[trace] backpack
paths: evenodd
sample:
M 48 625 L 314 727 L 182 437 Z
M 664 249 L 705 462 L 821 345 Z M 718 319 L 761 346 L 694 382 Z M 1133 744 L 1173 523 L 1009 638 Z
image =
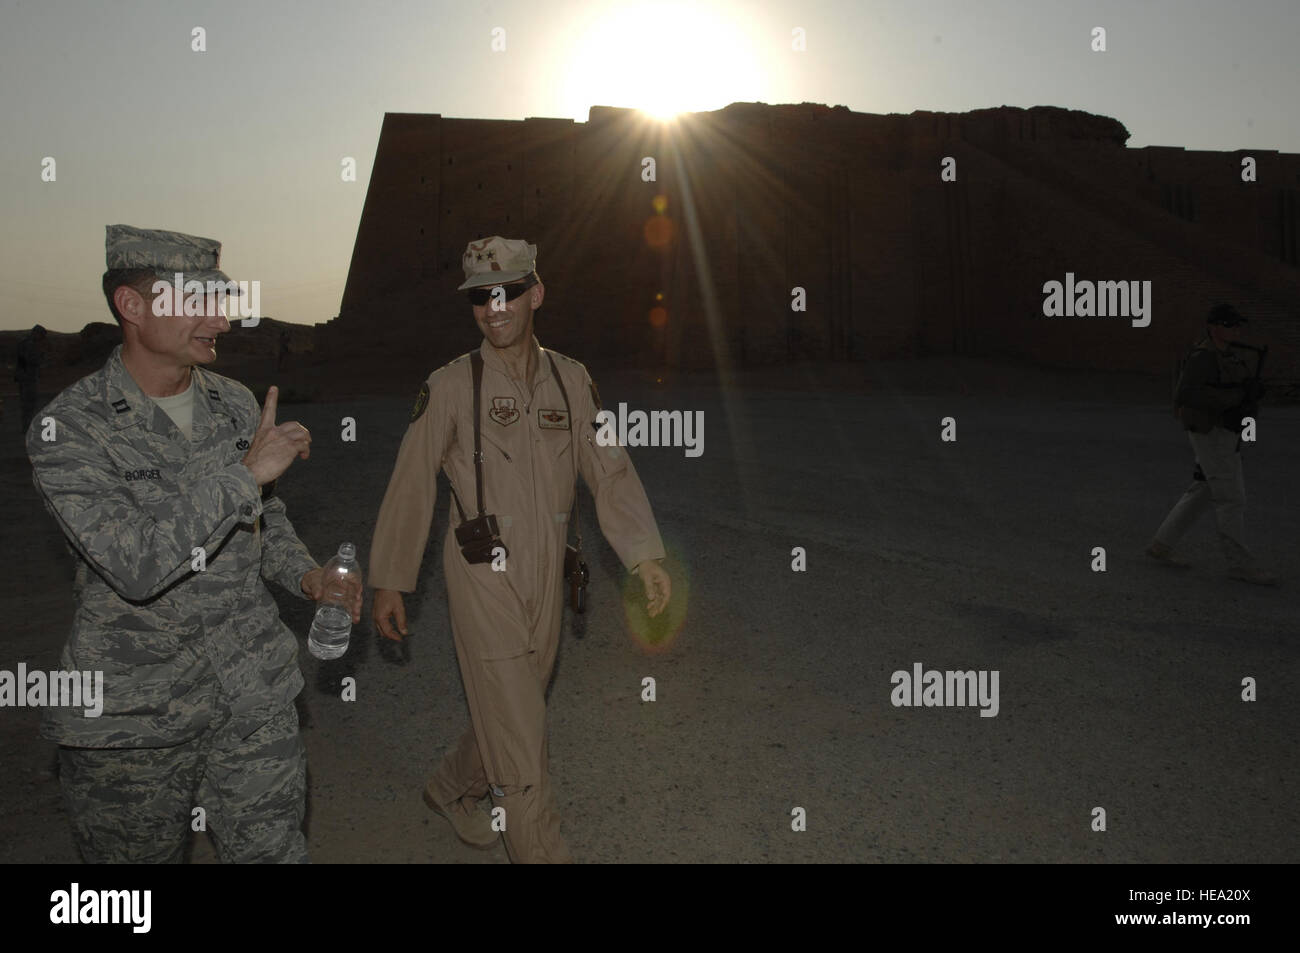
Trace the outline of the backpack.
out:
M 1192 355 L 1204 346 L 1209 338 L 1203 338 L 1188 349 L 1179 357 L 1174 360 L 1172 367 L 1171 390 L 1171 404 L 1174 417 L 1181 421 L 1181 407 L 1178 403 L 1178 391 L 1185 368 Z

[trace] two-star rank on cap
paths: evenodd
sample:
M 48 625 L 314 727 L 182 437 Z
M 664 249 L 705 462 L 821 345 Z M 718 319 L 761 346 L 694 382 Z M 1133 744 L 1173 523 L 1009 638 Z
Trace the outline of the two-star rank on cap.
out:
M 456 290 L 460 291 L 473 288 L 506 284 L 520 280 L 533 272 L 536 266 L 537 246 L 522 240 L 492 236 L 468 243 L 462 262 L 466 279 Z

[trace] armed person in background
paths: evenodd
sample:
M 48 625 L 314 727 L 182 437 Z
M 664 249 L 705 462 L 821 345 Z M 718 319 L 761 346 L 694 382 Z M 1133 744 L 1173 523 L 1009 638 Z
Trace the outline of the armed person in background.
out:
M 21 340 L 17 349 L 14 379 L 19 385 L 21 409 L 21 431 L 26 432 L 35 413 L 38 394 L 41 367 L 45 361 L 48 347 L 46 330 L 41 324 L 36 324 L 28 335 Z
M 246 386 L 202 368 L 215 361 L 217 337 L 229 330 L 222 297 L 208 291 L 175 293 L 173 279 L 229 282 L 218 268 L 220 244 L 212 239 L 120 225 L 107 227 L 103 291 L 124 338 L 103 368 L 61 392 L 27 433 L 36 488 L 77 555 L 75 590 L 78 608 L 60 663 L 65 671 L 103 671 L 103 714 L 90 719 L 74 708 L 48 708 L 41 733 L 60 744 L 61 782 L 77 845 L 88 862 L 174 862 L 181 859 L 195 807 L 201 807 L 222 861 L 304 861 L 305 759 L 294 701 L 303 685 L 295 643 L 262 579 L 273 580 L 304 599 L 320 596 L 321 572 L 273 494 L 274 482 L 297 457 L 308 459 L 311 435 L 299 422 L 275 423 L 277 390 L 271 387 L 262 410 Z M 358 591 L 352 616 L 361 618 Z
M 1276 585 L 1277 577 L 1262 568 L 1245 543 L 1244 520 L 1245 491 L 1240 451 L 1242 418 L 1256 416 L 1264 389 L 1259 380 L 1259 357 L 1248 363 L 1234 345 L 1240 337 L 1240 327 L 1247 322 L 1231 305 L 1219 304 L 1210 309 L 1207 319 L 1207 338 L 1199 342 L 1188 357 L 1178 381 L 1175 402 L 1178 415 L 1189 438 L 1197 465 L 1192 483 L 1164 520 L 1145 553 L 1163 564 L 1184 568 L 1189 564 L 1175 555 L 1172 549 L 1209 506 L 1213 505 L 1219 538 L 1229 566 L 1229 578 L 1264 585 Z
M 402 592 L 414 593 L 434 511 L 437 473 L 444 469 L 454 492 L 458 524 L 446 536 L 443 560 L 453 632 L 472 724 L 426 785 L 425 802 L 450 821 L 461 840 L 482 848 L 497 841 L 489 816 L 476 805 L 490 792 L 495 804 L 505 808 L 505 843 L 514 862 L 570 862 L 549 785 L 545 697 L 558 647 L 566 589 L 563 585 L 568 524 L 579 470 L 592 490 L 602 531 L 627 569 L 642 576 L 651 616 L 661 613 L 670 599 L 670 579 L 659 563 L 665 553 L 644 489 L 623 447 L 597 447 L 595 417 L 600 408 L 596 389 L 582 364 L 540 347 L 533 333 L 534 312 L 542 305 L 544 288 L 535 270 L 536 246 L 495 236 L 469 244 L 462 261 L 473 317 L 484 338 L 480 348 L 433 372 L 419 393 L 380 511 L 371 548 L 370 579 L 375 589 L 373 619 L 382 636 L 397 640 L 408 633 Z M 505 571 L 494 571 L 497 549 Z

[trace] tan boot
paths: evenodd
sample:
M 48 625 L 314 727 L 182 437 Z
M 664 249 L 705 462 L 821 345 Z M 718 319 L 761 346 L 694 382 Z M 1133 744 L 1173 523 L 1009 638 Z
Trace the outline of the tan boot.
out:
M 422 796 L 429 808 L 449 821 L 460 840 L 470 846 L 480 849 L 486 849 L 496 845 L 500 833 L 492 829 L 492 821 L 488 814 L 480 810 L 472 802 L 467 804 L 464 798 L 444 806 L 438 802 L 430 786 L 426 785 Z

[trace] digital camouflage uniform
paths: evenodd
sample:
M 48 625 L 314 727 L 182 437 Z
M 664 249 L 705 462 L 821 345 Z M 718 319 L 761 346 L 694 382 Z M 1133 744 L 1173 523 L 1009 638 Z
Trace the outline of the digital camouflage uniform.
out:
M 88 719 L 81 708 L 48 708 L 41 734 L 59 743 L 65 798 L 80 848 L 88 861 L 178 860 L 190 825 L 192 805 L 201 807 L 223 860 L 304 861 L 305 759 L 293 701 L 303 685 L 295 637 L 282 622 L 264 578 L 303 598 L 301 578 L 317 565 L 295 533 L 280 499 L 264 497 L 251 472 L 241 463 L 260 422 L 260 409 L 250 390 L 237 382 L 195 366 L 192 440 L 140 389 L 122 363 L 120 345 L 103 368 L 61 392 L 28 430 L 27 443 L 37 489 L 78 557 L 75 578 L 76 615 L 60 663 L 64 670 L 103 671 L 103 713 Z M 207 554 L 203 572 L 191 569 L 196 546 Z M 52 419 L 53 439 L 45 440 L 45 419 Z
M 505 841 L 515 862 L 558 862 L 570 860 L 549 786 L 544 697 L 558 648 L 564 602 L 563 562 L 577 471 L 593 491 L 601 529 L 627 569 L 665 554 L 645 492 L 624 447 L 596 445 L 597 393 L 583 365 L 552 351 L 571 405 L 572 421 L 544 350 L 534 341 L 536 368 L 532 390 L 513 377 L 493 346 L 484 340 L 481 415 L 485 512 L 496 515 L 508 556 L 504 573 L 493 570 L 491 563 L 471 564 L 463 557 L 451 526 L 446 534 L 443 559 L 453 633 L 473 726 L 442 762 L 430 784 L 441 804 L 482 798 L 492 785 L 494 802 L 506 809 Z M 444 470 L 468 518 L 475 516 L 473 397 L 469 354 L 430 374 L 400 448 L 375 528 L 369 570 L 374 588 L 414 592 L 433 517 L 438 471 Z

